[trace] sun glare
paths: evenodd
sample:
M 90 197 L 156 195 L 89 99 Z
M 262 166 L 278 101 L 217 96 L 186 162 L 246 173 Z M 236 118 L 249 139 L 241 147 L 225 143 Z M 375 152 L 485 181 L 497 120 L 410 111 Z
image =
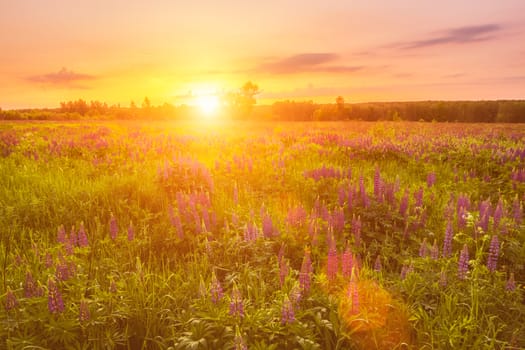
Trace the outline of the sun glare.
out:
M 202 95 L 197 97 L 195 102 L 198 107 L 204 116 L 209 117 L 215 116 L 218 112 L 219 107 L 220 103 L 219 99 L 217 95 Z

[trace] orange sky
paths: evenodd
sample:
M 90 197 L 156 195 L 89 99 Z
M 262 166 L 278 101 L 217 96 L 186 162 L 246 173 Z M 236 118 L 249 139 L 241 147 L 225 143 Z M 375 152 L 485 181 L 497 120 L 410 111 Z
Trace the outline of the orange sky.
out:
M 133 99 L 139 105 L 147 95 L 153 104 L 186 102 L 189 94 L 223 93 L 234 90 L 250 79 L 264 91 L 259 97 L 259 104 L 281 99 L 332 101 L 340 94 L 349 102 L 442 99 L 525 99 L 525 0 L 432 1 L 412 0 L 350 0 L 298 1 L 196 0 L 192 1 L 164 0 L 141 1 L 135 0 L 89 1 L 57 0 L 0 0 L 0 107 L 4 109 L 28 107 L 57 107 L 60 102 L 75 99 L 97 100 L 128 106 Z

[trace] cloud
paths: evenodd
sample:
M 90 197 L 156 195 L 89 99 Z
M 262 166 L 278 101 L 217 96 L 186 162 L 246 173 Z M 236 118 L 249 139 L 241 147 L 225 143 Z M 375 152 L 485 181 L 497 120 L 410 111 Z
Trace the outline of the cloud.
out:
M 66 68 L 62 68 L 62 69 L 55 73 L 51 73 L 42 75 L 31 76 L 26 79 L 31 82 L 32 82 L 58 86 L 63 86 L 81 88 L 81 87 L 75 84 L 80 81 L 92 80 L 96 78 L 95 76 L 84 74 L 77 73 Z
M 497 24 L 483 24 L 485 25 L 469 26 L 451 29 L 444 31 L 439 34 L 427 39 L 413 41 L 401 44 L 400 47 L 404 49 L 415 49 L 435 46 L 447 44 L 466 44 L 474 42 L 484 41 L 492 39 L 496 33 L 503 28 Z
M 290 74 L 308 72 L 318 72 L 337 73 L 354 72 L 363 68 L 360 66 L 330 65 L 329 63 L 336 61 L 339 57 L 336 53 L 303 53 L 281 59 L 274 60 L 270 62 L 264 63 L 258 66 L 255 70 L 262 73 L 281 74 Z

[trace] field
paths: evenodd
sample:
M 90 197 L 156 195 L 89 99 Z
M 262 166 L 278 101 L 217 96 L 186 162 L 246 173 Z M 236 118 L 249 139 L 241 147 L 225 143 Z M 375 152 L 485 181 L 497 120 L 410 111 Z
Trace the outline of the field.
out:
M 8 349 L 485 349 L 525 349 L 525 221 L 525 125 L 385 122 L 271 123 L 69 122 L 0 123 L 0 341 Z

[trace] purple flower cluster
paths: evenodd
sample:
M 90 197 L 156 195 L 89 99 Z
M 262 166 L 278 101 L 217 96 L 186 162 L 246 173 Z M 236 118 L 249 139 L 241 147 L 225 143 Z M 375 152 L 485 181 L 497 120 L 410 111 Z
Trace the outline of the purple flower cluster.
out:
M 312 263 L 310 255 L 310 250 L 306 247 L 302 263 L 300 272 L 299 273 L 299 282 L 300 290 L 303 292 L 308 292 L 310 289 L 311 285 L 312 271 L 313 273 Z
M 458 264 L 458 278 L 462 280 L 466 278 L 467 273 L 469 269 L 469 254 L 468 247 L 465 243 L 460 253 Z
M 244 302 L 242 298 L 242 296 L 236 284 L 235 283 L 232 290 L 232 294 L 230 300 L 229 310 L 229 314 L 233 316 L 237 316 L 241 318 L 244 317 Z
M 333 280 L 336 276 L 338 271 L 338 256 L 336 248 L 335 243 L 330 246 L 330 247 L 328 251 L 327 258 L 327 276 L 329 280 Z
M 489 248 L 489 252 L 487 262 L 487 268 L 488 268 L 490 272 L 495 272 L 497 268 L 497 264 L 499 253 L 499 240 L 497 235 L 493 235 L 490 244 Z
M 212 273 L 212 277 L 210 285 L 210 291 L 211 299 L 212 303 L 217 304 L 223 297 L 223 290 L 221 285 L 218 279 L 217 278 L 215 273 Z
M 8 287 L 7 288 L 6 298 L 5 307 L 6 311 L 9 311 L 13 309 L 18 305 L 18 301 L 13 291 Z
M 295 319 L 295 315 L 292 302 L 290 300 L 288 296 L 285 296 L 282 307 L 281 312 L 281 324 L 285 325 L 291 323 L 296 320 Z
M 53 314 L 60 313 L 64 311 L 64 304 L 61 293 L 58 289 L 56 282 L 51 276 L 48 280 L 48 306 L 49 312 Z

